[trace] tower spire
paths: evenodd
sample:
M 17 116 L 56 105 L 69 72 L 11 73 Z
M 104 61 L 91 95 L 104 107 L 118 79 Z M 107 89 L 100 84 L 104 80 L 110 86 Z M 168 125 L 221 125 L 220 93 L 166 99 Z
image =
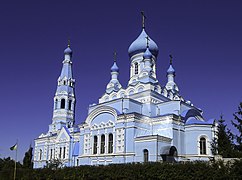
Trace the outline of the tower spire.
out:
M 146 17 L 143 10 L 142 12 L 141 10 L 142 20 L 142 28 L 145 29 L 145 21 Z
M 64 126 L 68 128 L 73 127 L 75 120 L 75 79 L 73 78 L 72 69 L 72 60 L 71 62 L 72 51 L 69 46 L 70 46 L 70 41 L 68 42 L 68 46 L 64 51 L 64 58 L 61 73 L 58 79 L 58 83 L 56 91 L 54 98 L 54 105 L 52 123 L 49 127 L 49 132 L 55 132 L 59 130 Z
M 117 60 L 117 53 L 115 50 L 113 54 L 114 56 L 114 62 L 111 68 L 111 79 L 107 86 L 106 91 L 107 93 L 111 93 L 113 91 L 118 91 L 121 87 L 122 89 L 122 87 L 118 79 L 119 69 L 116 62 Z
M 170 59 L 170 64 L 168 69 L 167 71 L 167 75 L 168 81 L 166 85 L 166 88 L 169 90 L 174 90 L 178 92 L 179 92 L 178 86 L 176 84 L 174 79 L 175 77 L 175 71 L 172 65 L 173 61 L 173 57 L 170 53 L 169 57 Z

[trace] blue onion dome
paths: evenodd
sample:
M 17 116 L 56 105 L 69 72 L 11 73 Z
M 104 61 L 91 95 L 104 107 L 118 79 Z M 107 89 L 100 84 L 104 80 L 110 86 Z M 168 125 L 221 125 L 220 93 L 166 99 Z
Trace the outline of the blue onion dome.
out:
M 111 72 L 119 72 L 119 69 L 115 61 L 113 65 L 111 68 Z
M 147 47 L 147 36 L 149 37 L 145 31 L 144 27 L 141 33 L 138 37 L 129 47 L 128 52 L 130 57 L 132 57 L 132 56 L 141 52 L 145 52 Z M 150 38 L 149 45 L 149 49 L 152 54 L 156 57 L 157 57 L 159 51 L 158 48 L 157 44 L 151 39 Z
M 147 47 L 145 52 L 143 56 L 145 60 L 146 59 L 151 59 L 152 58 L 152 54 L 149 49 L 148 47 Z
M 68 54 L 72 55 L 72 49 L 71 51 L 70 46 L 69 46 L 64 50 L 64 54 Z
M 172 74 L 176 72 L 175 71 L 171 64 L 170 65 L 167 71 L 168 74 Z

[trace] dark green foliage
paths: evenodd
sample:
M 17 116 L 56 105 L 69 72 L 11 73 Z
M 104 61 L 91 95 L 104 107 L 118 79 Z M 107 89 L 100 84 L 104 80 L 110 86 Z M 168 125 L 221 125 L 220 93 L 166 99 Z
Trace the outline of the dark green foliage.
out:
M 10 158 L 9 156 L 8 158 L 0 159 L 0 180 L 2 180 L 13 179 L 14 173 L 14 171 L 15 161 Z M 22 169 L 22 165 L 18 162 L 16 164 L 17 169 Z
M 50 169 L 55 170 L 62 167 L 63 163 L 58 159 L 52 159 L 48 161 L 46 161 L 46 165 L 45 168 L 49 168 Z
M 237 135 L 234 135 L 236 142 L 235 146 L 235 150 L 237 150 L 240 155 L 242 154 L 242 102 L 241 102 L 238 108 L 238 111 L 233 114 L 234 118 L 234 121 L 232 121 L 232 125 L 238 130 L 236 134 Z M 242 156 L 239 156 L 241 157 L 242 157 Z
M 224 162 L 192 162 L 169 164 L 171 163 L 148 163 L 140 164 L 142 163 L 130 164 L 115 164 L 104 166 L 82 166 L 69 168 L 69 167 L 53 169 L 49 168 L 37 169 L 29 169 L 18 167 L 17 172 L 17 178 L 24 180 L 34 180 L 51 179 L 55 180 L 64 179 L 99 179 L 103 180 L 108 179 L 123 179 L 127 180 L 132 179 L 175 179 L 240 179 L 242 176 L 242 160 L 229 164 L 224 164 Z M 13 177 L 8 174 L 4 173 L 0 170 L 0 179 L 10 179 Z M 11 167 L 8 172 L 9 173 L 13 171 L 13 166 L 11 170 Z
M 33 154 L 32 155 L 33 148 L 30 146 L 29 150 L 26 152 L 23 160 L 23 167 L 26 168 L 32 169 L 33 168 L 33 164 L 32 160 Z
M 233 148 L 232 138 L 230 130 L 227 129 L 227 125 L 225 123 L 225 119 L 224 121 L 222 116 L 221 116 L 219 121 L 218 119 L 218 125 L 217 134 L 217 138 L 214 139 L 212 143 L 212 151 L 214 155 L 218 154 L 224 157 L 225 158 L 230 158 L 234 157 L 235 154 Z

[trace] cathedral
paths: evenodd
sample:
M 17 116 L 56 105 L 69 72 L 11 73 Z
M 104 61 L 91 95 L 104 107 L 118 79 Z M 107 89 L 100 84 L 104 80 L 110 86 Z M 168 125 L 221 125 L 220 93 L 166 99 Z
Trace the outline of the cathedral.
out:
M 60 161 L 62 166 L 97 165 L 102 165 L 122 163 L 149 162 L 168 162 L 202 160 L 208 160 L 213 157 L 211 150 L 211 143 L 215 136 L 216 128 L 216 124 L 215 119 L 205 120 L 202 115 L 202 110 L 196 107 L 189 101 L 184 99 L 180 93 L 175 78 L 176 73 L 172 61 L 172 57 L 170 54 L 170 63 L 167 70 L 167 82 L 163 85 L 160 84 L 156 76 L 157 69 L 156 64 L 159 52 L 158 46 L 150 37 L 147 33 L 143 22 L 142 30 L 139 35 L 130 45 L 128 51 L 130 63 L 130 78 L 125 87 L 122 86 L 119 81 L 119 69 L 115 57 L 111 70 L 111 78 L 106 86 L 106 90 L 97 103 L 89 106 L 88 114 L 82 124 L 75 124 L 75 106 L 76 102 L 75 87 L 75 81 L 72 71 L 72 51 L 69 43 L 64 52 L 64 58 L 61 73 L 57 81 L 57 88 L 54 96 L 53 105 L 53 116 L 48 132 L 42 133 L 39 137 L 35 139 L 34 156 L 34 168 L 41 168 L 45 167 L 47 163 L 55 159 Z

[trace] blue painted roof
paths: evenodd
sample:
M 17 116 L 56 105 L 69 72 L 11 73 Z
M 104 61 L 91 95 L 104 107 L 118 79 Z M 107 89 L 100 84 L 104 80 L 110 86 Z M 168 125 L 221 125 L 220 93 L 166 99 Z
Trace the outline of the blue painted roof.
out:
M 70 54 L 71 56 L 72 52 L 72 51 L 69 46 L 64 50 L 64 54 Z
M 111 72 L 119 72 L 119 69 L 115 61 L 113 65 L 111 68 Z
M 145 60 L 146 59 L 151 59 L 152 57 L 152 55 L 149 49 L 150 48 L 147 48 L 143 56 Z
M 128 50 L 129 56 L 132 57 L 132 56 L 141 52 L 145 52 L 147 48 L 147 36 L 149 37 L 145 31 L 144 28 L 141 33 L 138 37 L 130 46 Z M 152 54 L 157 57 L 159 51 L 158 48 L 157 44 L 150 38 L 149 45 L 149 49 Z
M 168 74 L 172 74 L 176 72 L 175 71 L 171 64 L 170 65 L 167 71 Z
M 190 119 L 189 117 L 185 123 L 186 125 L 197 124 L 213 124 L 214 123 L 214 119 L 209 119 L 211 120 L 205 121 L 199 120 L 194 117 L 190 117 Z

